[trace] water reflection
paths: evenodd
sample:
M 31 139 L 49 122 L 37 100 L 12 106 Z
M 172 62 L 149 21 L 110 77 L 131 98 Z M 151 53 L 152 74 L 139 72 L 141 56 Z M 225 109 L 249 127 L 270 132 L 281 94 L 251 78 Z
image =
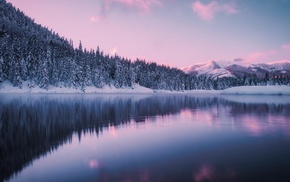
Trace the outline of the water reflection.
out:
M 178 115 L 177 122 L 190 121 L 207 126 L 212 129 L 229 128 L 233 131 L 245 131 L 251 136 L 258 136 L 265 135 L 271 132 L 279 132 L 279 136 L 286 136 L 289 140 L 290 132 L 289 122 L 290 114 L 290 102 L 286 102 L 282 97 L 276 97 L 276 101 L 283 100 L 283 102 L 268 102 L 269 98 L 273 101 L 273 97 L 266 98 L 264 102 L 259 101 L 258 103 L 246 102 L 242 99 L 222 97 L 199 97 L 180 95 L 138 95 L 134 96 L 126 95 L 119 96 L 107 95 L 14 95 L 0 95 L 0 181 L 7 180 L 37 159 L 57 149 L 64 144 L 72 142 L 74 133 L 76 133 L 80 142 L 85 133 L 89 133 L 98 135 L 107 129 L 113 137 L 118 138 L 117 129 L 120 125 L 130 127 L 132 123 L 137 123 L 140 128 L 144 122 L 159 122 L 163 117 L 174 116 Z M 171 178 L 160 178 L 160 180 L 177 179 L 181 176 L 171 176 L 174 172 L 166 166 L 192 166 L 188 169 L 178 169 L 183 171 L 178 174 L 192 174 L 186 180 L 203 181 L 210 181 L 214 179 L 227 180 L 237 180 L 237 172 L 231 168 L 204 164 L 202 160 L 197 164 L 185 164 L 183 156 L 181 161 L 180 157 L 174 162 L 170 161 L 154 166 L 147 164 L 151 167 L 138 169 L 134 176 L 131 170 L 123 170 L 121 178 L 125 180 L 150 181 L 161 175 L 154 173 L 154 169 L 164 169 L 166 174 Z M 91 169 L 96 169 L 100 170 L 99 180 L 102 181 L 119 179 L 118 177 L 112 178 L 111 172 L 107 171 L 106 166 L 96 159 L 86 159 L 82 161 Z M 193 162 L 199 158 L 190 154 L 186 160 Z M 167 122 L 166 127 L 171 123 L 173 128 L 179 123 Z M 222 155 L 224 149 L 215 152 Z M 208 150 L 208 156 L 214 155 Z M 202 154 L 199 159 L 206 159 Z
M 197 182 L 212 181 L 237 181 L 237 175 L 235 171 L 233 169 L 229 168 L 224 170 L 225 171 L 218 170 L 213 166 L 209 164 L 203 164 L 197 171 L 193 176 L 193 181 Z

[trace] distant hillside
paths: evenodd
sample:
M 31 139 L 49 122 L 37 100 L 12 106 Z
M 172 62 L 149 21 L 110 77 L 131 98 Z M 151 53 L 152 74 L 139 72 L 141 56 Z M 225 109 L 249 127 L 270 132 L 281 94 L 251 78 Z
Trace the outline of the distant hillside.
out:
M 275 85 L 273 84 L 285 85 L 289 85 L 290 79 L 290 63 L 284 62 L 285 63 L 276 62 L 278 63 L 260 64 L 252 64 L 246 63 L 240 60 L 241 61 L 212 61 L 207 63 L 197 64 L 188 67 L 182 68 L 184 72 L 193 76 L 200 77 L 205 77 L 211 79 L 227 79 L 225 78 L 232 79 L 241 80 L 242 78 L 246 82 L 253 82 L 252 85 L 263 85 L 263 82 L 266 82 L 266 84 Z M 246 85 L 250 83 L 243 83 Z
M 182 68 L 183 71 L 189 74 L 196 75 L 194 76 L 199 76 L 203 75 L 214 78 L 229 77 L 242 78 L 246 76 L 255 76 L 259 79 L 264 79 L 267 75 L 270 77 L 286 77 L 290 75 L 290 63 L 284 62 L 286 63 L 253 64 L 244 63 L 243 61 L 211 61 L 211 62 L 200 64 L 196 64 L 188 67 Z
M 180 90 L 185 90 L 185 78 L 187 75 L 179 69 L 158 65 L 155 63 L 148 63 L 142 60 L 137 60 L 133 61 L 117 56 L 119 55 L 111 56 L 105 54 L 98 48 L 95 50 L 87 50 L 82 48 L 81 42 L 78 48 L 74 49 L 72 41 L 66 39 L 60 36 L 56 33 L 40 25 L 36 24 L 33 20 L 4 0 L 0 0 L 0 84 L 7 79 L 16 87 L 22 88 L 22 84 L 26 84 L 33 89 L 36 85 L 48 90 L 50 86 L 74 88 L 83 90 L 88 86 L 94 86 L 98 88 L 102 88 L 106 85 L 113 85 L 117 88 L 131 87 L 132 85 L 136 84 L 153 89 Z

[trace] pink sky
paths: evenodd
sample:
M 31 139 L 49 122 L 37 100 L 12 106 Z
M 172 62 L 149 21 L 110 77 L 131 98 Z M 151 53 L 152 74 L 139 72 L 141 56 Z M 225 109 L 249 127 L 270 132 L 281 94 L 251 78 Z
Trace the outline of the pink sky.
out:
M 112 54 L 116 53 L 121 56 L 133 59 L 142 58 L 151 61 L 176 67 L 182 67 L 212 60 L 231 60 L 240 57 L 249 62 L 272 62 L 284 60 L 290 60 L 290 38 L 289 34 L 290 26 L 290 13 L 287 8 L 290 4 L 288 0 L 279 1 L 275 0 L 266 0 L 262 3 L 258 0 L 247 1 L 239 0 L 186 0 L 182 1 L 174 0 L 88 0 L 84 1 L 76 0 L 6 0 L 20 9 L 27 15 L 33 18 L 36 22 L 52 29 L 61 35 L 74 41 L 74 46 L 78 47 L 78 41 L 82 41 L 83 47 L 96 49 L 98 45 L 105 53 Z

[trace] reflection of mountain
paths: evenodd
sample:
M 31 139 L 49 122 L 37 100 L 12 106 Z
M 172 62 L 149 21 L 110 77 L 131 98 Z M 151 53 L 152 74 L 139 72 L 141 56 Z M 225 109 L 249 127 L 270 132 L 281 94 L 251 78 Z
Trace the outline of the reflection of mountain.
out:
M 80 134 L 83 132 L 101 132 L 103 128 L 109 125 L 118 125 L 133 121 L 138 122 L 143 122 L 149 117 L 153 116 L 175 114 L 185 109 L 202 110 L 213 110 L 216 108 L 226 108 L 226 112 L 233 115 L 237 114 L 242 116 L 248 113 L 255 115 L 276 115 L 289 117 L 290 104 L 248 104 L 229 101 L 221 98 L 213 97 L 197 97 L 181 95 L 153 96 L 144 97 L 138 96 L 107 97 L 103 96 L 83 96 L 77 95 L 65 96 L 61 95 L 57 96 L 53 95 L 21 96 L 16 96 L 0 95 L 0 180 L 8 179 L 14 174 L 20 171 L 34 160 L 54 150 L 71 139 L 72 134 L 76 132 Z

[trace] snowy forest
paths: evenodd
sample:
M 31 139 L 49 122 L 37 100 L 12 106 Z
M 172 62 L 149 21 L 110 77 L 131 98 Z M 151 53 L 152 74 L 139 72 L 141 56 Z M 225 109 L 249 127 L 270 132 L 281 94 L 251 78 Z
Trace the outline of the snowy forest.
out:
M 152 89 L 171 90 L 183 91 L 181 90 L 209 89 L 220 90 L 235 86 L 277 84 L 286 86 L 289 82 L 289 77 L 269 76 L 267 73 L 263 79 L 253 76 L 245 76 L 241 78 L 228 77 L 216 78 L 212 78 L 205 75 L 199 76 L 187 74 L 176 68 L 147 62 L 144 60 L 132 60 L 115 55 L 113 56 L 106 54 L 98 47 L 94 50 L 88 50 L 83 48 L 80 41 L 78 48 L 74 48 L 72 41 L 62 37 L 52 30 L 35 23 L 33 19 L 27 16 L 20 10 L 15 8 L 4 0 L 0 0 L 0 84 L 6 80 L 10 81 L 14 87 L 22 88 L 24 83 L 30 88 L 37 86 L 48 90 L 50 86 L 81 89 L 83 92 L 89 86 L 94 86 L 98 88 L 102 88 L 107 85 L 119 88 L 131 87 L 136 84 Z

